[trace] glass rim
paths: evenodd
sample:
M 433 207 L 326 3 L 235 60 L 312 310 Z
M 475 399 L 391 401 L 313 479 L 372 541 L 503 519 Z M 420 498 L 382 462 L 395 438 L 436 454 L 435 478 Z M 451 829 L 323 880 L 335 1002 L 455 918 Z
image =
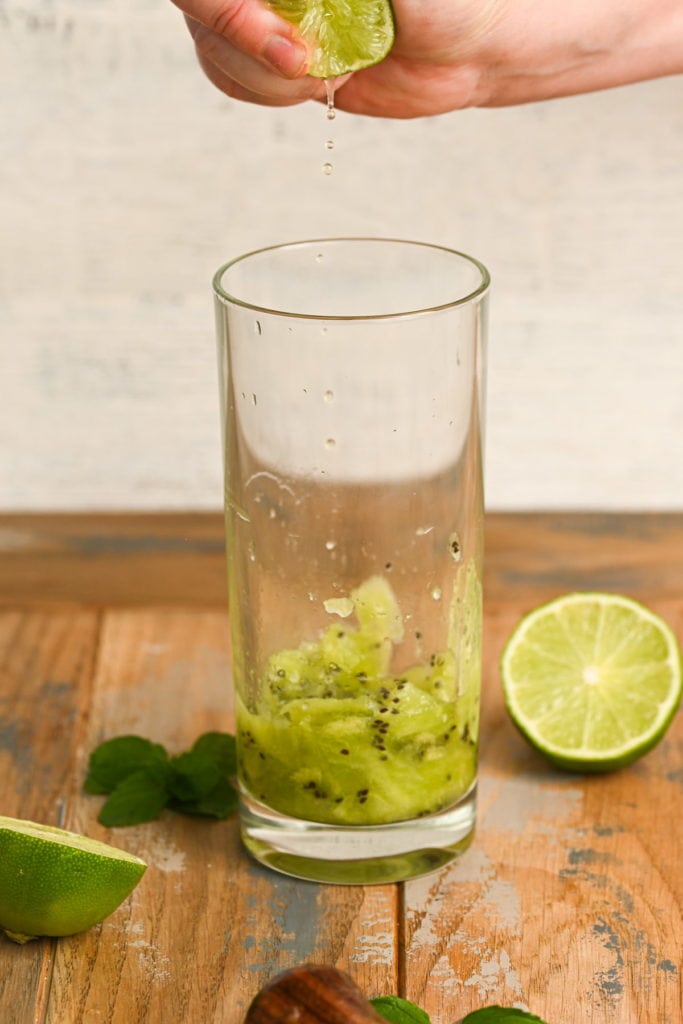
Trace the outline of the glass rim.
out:
M 261 313 L 312 321 L 354 321 L 387 320 L 416 316 L 440 311 L 466 305 L 484 296 L 490 288 L 491 278 L 488 270 L 482 262 L 466 253 L 440 244 L 393 237 L 367 236 L 332 236 L 328 237 L 304 239 L 261 247 L 228 260 L 219 267 L 213 276 L 212 284 L 215 297 L 225 304 L 235 305 Z M 291 310 L 278 309 L 239 298 L 221 285 L 223 276 L 233 266 L 263 254 L 331 243 L 353 243 L 357 242 L 393 244 L 442 252 L 465 261 L 478 270 L 481 276 L 479 285 L 464 295 L 441 303 L 388 313 L 361 314 L 343 314 L 301 313 Z

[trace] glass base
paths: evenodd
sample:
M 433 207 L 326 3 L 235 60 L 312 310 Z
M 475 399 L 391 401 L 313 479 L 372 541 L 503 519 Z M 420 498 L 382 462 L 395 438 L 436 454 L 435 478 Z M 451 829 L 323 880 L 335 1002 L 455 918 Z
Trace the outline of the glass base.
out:
M 472 842 L 476 821 L 476 783 L 460 801 L 436 814 L 400 822 L 373 826 L 340 826 L 294 818 L 279 813 L 258 802 L 243 792 L 240 799 L 240 815 L 242 842 L 257 861 L 281 873 L 306 880 L 339 884 L 377 884 L 404 881 L 438 870 L 457 858 Z

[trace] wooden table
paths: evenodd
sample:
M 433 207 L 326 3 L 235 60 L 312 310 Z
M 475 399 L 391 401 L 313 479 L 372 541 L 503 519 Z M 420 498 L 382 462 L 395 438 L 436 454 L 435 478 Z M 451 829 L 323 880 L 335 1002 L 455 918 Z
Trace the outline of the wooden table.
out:
M 320 886 L 281 877 L 252 863 L 240 847 L 235 820 L 211 822 L 168 814 L 153 824 L 107 832 L 95 822 L 100 799 L 81 793 L 88 752 L 102 739 L 131 731 L 152 737 L 177 752 L 204 730 L 229 728 L 228 700 L 229 650 L 220 516 L 0 516 L 0 813 L 58 824 L 119 844 L 148 860 L 151 867 L 133 896 L 102 925 L 71 939 L 37 941 L 22 948 L 0 939 L 0 1023 L 18 1024 L 240 1024 L 253 994 L 278 970 L 303 962 L 328 962 L 348 970 L 367 994 L 400 993 L 426 1008 L 435 1024 L 449 1024 L 480 1005 L 497 1003 L 528 1008 L 552 1024 L 681 1024 L 683 715 L 679 715 L 661 746 L 636 765 L 606 777 L 580 777 L 554 772 L 520 740 L 502 708 L 497 665 L 502 644 L 521 614 L 546 598 L 571 589 L 613 589 L 644 600 L 683 635 L 683 515 L 491 515 L 488 522 L 484 693 L 479 824 L 476 842 L 456 866 L 408 884 L 361 887 Z

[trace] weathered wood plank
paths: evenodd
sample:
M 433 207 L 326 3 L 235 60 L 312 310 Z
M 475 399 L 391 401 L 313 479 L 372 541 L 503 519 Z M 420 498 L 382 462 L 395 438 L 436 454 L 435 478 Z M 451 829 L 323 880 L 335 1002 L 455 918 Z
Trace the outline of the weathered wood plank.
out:
M 92 514 L 7 514 L 0 516 L 0 604 L 15 607 L 25 604 L 71 602 L 101 606 L 178 604 L 184 606 L 226 606 L 227 600 L 223 523 L 221 514 Z
M 553 771 L 517 734 L 504 711 L 498 676 L 499 652 L 524 608 L 488 606 L 478 834 L 472 847 L 457 864 L 438 875 L 405 885 L 404 947 L 407 966 L 405 994 L 427 1010 L 435 1024 L 449 1024 L 477 1007 L 494 1003 L 524 1006 L 549 1021 L 576 1024 L 678 1024 L 681 1011 L 680 951 L 683 946 L 683 876 L 680 869 L 681 829 L 681 752 L 683 745 L 682 712 L 662 744 L 636 765 L 608 776 L 586 777 Z M 653 606 L 683 636 L 683 601 L 658 603 Z
M 212 823 L 166 815 L 156 824 L 106 832 L 95 823 L 98 801 L 79 792 L 89 750 L 104 737 L 134 730 L 180 750 L 207 728 L 231 728 L 228 700 L 229 657 L 221 516 L 0 517 L 0 602 L 8 609 L 0 615 L 0 813 L 56 821 L 129 848 L 150 860 L 150 869 L 131 899 L 99 928 L 71 939 L 37 943 L 22 949 L 0 941 L 0 1020 L 18 1024 L 160 1024 L 181 1019 L 191 1024 L 240 1024 L 249 999 L 277 970 L 308 959 L 335 964 L 350 972 L 368 995 L 399 991 L 428 1009 L 435 1024 L 447 1024 L 483 1002 L 518 1003 L 563 1024 L 680 1024 L 683 879 L 679 867 L 682 715 L 659 748 L 625 771 L 595 780 L 554 773 L 520 740 L 503 712 L 497 667 L 501 646 L 521 614 L 544 598 L 574 588 L 617 589 L 645 600 L 683 636 L 683 516 L 596 516 L 490 516 L 488 535 L 485 666 L 479 830 L 474 845 L 457 866 L 404 887 L 355 888 L 307 885 L 268 872 L 251 862 L 240 848 L 236 822 Z
M 236 821 L 210 822 L 165 813 L 161 821 L 134 828 L 106 831 L 95 823 L 98 799 L 81 795 L 75 802 L 70 826 L 124 846 L 149 861 L 149 870 L 128 904 L 97 929 L 58 944 L 47 1024 L 89 1024 L 99 1020 L 114 1024 L 163 1024 L 171 1020 L 217 1024 L 240 1024 L 250 999 L 277 970 L 306 961 L 331 962 L 352 970 L 369 991 L 395 987 L 395 893 L 392 887 L 369 889 L 309 885 L 279 876 L 255 865 L 240 847 Z M 228 697 L 229 659 L 227 616 L 218 611 L 134 610 L 105 613 L 89 725 L 80 756 L 84 769 L 86 753 L 103 738 L 133 731 L 153 738 L 175 752 L 188 747 L 203 730 L 231 728 Z
M 102 606 L 170 604 L 195 607 L 226 606 L 223 521 L 221 513 L 137 514 L 6 514 L 0 516 L 0 606 L 72 601 Z M 641 597 L 676 598 L 680 591 L 680 567 L 683 563 L 683 513 L 624 514 L 494 513 L 487 516 L 485 582 L 486 599 L 493 604 L 511 599 L 530 604 L 568 589 L 609 589 Z
M 683 513 L 631 513 L 596 513 L 575 514 L 545 513 L 491 514 L 487 519 L 485 596 L 492 606 L 512 600 L 530 606 L 560 593 L 575 590 L 599 590 L 614 591 L 645 600 L 663 601 L 680 598 L 683 563 Z
M 56 825 L 63 823 L 74 784 L 73 752 L 82 724 L 98 634 L 98 615 L 87 611 L 41 613 L 43 612 L 0 612 L 0 814 Z M 55 943 L 45 939 L 20 947 L 3 938 L 0 938 L 0 1020 L 9 1024 L 33 1024 L 40 1019 L 49 994 Z

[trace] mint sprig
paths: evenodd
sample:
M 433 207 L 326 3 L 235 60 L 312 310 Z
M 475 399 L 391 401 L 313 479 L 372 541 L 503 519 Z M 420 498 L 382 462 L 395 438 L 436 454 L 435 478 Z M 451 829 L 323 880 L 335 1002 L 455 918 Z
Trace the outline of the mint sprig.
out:
M 135 735 L 120 736 L 102 743 L 91 754 L 83 789 L 92 794 L 109 794 L 98 815 L 99 822 L 109 828 L 143 823 L 156 819 L 166 807 L 181 813 L 208 816 L 220 819 L 227 818 L 237 807 L 237 795 L 232 782 L 236 769 L 235 737 L 225 733 L 212 732 L 201 735 L 190 750 L 171 757 L 162 745 Z
M 394 996 L 384 996 L 371 999 L 370 1003 L 377 1012 L 393 1024 L 430 1024 L 430 1019 L 426 1012 L 413 1003 L 400 997 Z
M 426 1012 L 412 1002 L 396 996 L 382 996 L 370 1000 L 372 1006 L 380 1015 L 393 1024 L 431 1024 L 430 1019 Z M 546 1024 L 539 1017 L 516 1008 L 508 1008 L 495 1005 L 472 1011 L 459 1024 L 518 1024 L 523 1021 L 533 1024 Z
M 472 1012 L 464 1018 L 461 1024 L 517 1024 L 522 1021 L 531 1022 L 535 1024 L 546 1024 L 538 1016 L 516 1008 L 510 1008 L 493 1005 Z

